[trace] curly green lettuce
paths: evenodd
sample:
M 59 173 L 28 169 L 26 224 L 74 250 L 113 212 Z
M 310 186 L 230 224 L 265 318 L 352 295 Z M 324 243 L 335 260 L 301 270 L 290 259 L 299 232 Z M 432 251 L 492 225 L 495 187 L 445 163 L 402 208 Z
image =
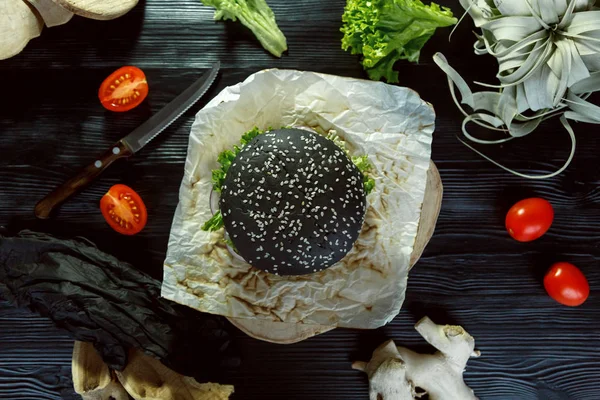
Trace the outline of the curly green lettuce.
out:
M 220 153 L 217 160 L 221 167 L 212 171 L 212 175 L 213 189 L 220 194 L 221 188 L 225 180 L 227 172 L 233 162 L 243 147 L 260 134 L 265 133 L 256 127 L 251 130 L 243 134 L 240 142 L 240 146 L 235 145 L 232 150 L 226 150 Z
M 351 157 L 352 161 L 363 174 L 363 179 L 364 189 L 367 195 L 374 189 L 375 185 L 375 180 L 368 174 L 372 168 L 372 166 L 368 160 L 368 156 L 364 155 L 360 156 Z
M 240 145 L 234 145 L 232 150 L 226 150 L 220 153 L 217 160 L 220 165 L 220 168 L 212 170 L 212 176 L 213 190 L 220 193 L 226 178 L 227 173 L 233 162 L 243 147 L 253 140 L 257 136 L 266 132 L 266 131 L 261 131 L 258 127 L 254 127 L 253 129 L 243 134 L 240 140 Z M 225 225 L 220 211 L 217 211 L 208 221 L 204 223 L 201 229 L 210 232 L 219 230 Z M 267 131 L 272 130 L 270 127 Z
M 226 178 L 228 170 L 235 159 L 244 146 L 251 142 L 253 139 L 259 135 L 272 130 L 272 127 L 265 131 L 261 131 L 258 127 L 254 127 L 253 129 L 243 134 L 240 141 L 240 145 L 234 145 L 232 150 L 226 150 L 220 153 L 217 160 L 220 165 L 218 169 L 212 170 L 212 176 L 213 190 L 220 193 Z M 357 167 L 363 174 L 363 181 L 366 194 L 369 194 L 375 186 L 375 180 L 368 174 L 372 167 L 366 155 L 351 157 L 344 141 L 333 131 L 327 135 L 327 139 L 331 140 L 346 153 Z M 220 211 L 217 211 L 208 221 L 203 224 L 201 230 L 212 232 L 220 229 L 225 225 Z
M 277 25 L 273 11 L 268 5 L 265 0 L 201 0 L 204 4 L 216 8 L 214 20 L 228 20 L 239 21 L 253 32 L 263 47 L 272 54 L 279 57 L 287 50 L 287 42 L 285 37 Z
M 342 48 L 363 56 L 362 65 L 372 80 L 379 80 L 385 78 L 387 82 L 394 83 L 399 81 L 399 74 L 392 69 L 397 60 L 405 59 L 416 63 L 419 59 L 421 50 L 425 44 L 435 32 L 438 27 L 446 27 L 456 24 L 457 20 L 449 8 L 432 3 L 428 6 L 424 5 L 421 0 L 348 0 L 342 17 L 343 25 L 340 32 L 344 33 L 342 40 Z
M 372 168 L 367 155 L 357 156 L 352 156 L 347 148 L 346 143 L 335 131 L 331 131 L 327 134 L 327 138 L 332 141 L 347 154 L 350 159 L 363 174 L 363 179 L 364 189 L 367 195 L 374 189 L 375 185 L 375 180 L 371 177 L 369 173 Z
M 224 222 L 220 210 L 218 210 L 210 219 L 203 224 L 201 228 L 203 231 L 207 231 L 211 232 L 216 231 L 220 229 L 224 226 Z

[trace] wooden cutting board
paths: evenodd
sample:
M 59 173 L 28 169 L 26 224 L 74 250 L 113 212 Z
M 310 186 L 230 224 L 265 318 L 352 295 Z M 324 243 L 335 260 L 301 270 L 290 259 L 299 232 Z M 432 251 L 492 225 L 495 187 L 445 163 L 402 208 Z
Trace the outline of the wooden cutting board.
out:
M 277 344 L 289 344 L 296 343 L 325 332 L 335 329 L 335 326 L 330 326 L 307 324 L 300 324 L 276 322 L 263 320 L 227 317 L 233 325 L 253 338 Z M 411 256 L 411 268 L 416 264 L 433 234 L 440 211 L 443 194 L 443 187 L 440 175 L 435 164 L 431 162 L 428 172 L 425 192 L 420 221 L 414 247 Z

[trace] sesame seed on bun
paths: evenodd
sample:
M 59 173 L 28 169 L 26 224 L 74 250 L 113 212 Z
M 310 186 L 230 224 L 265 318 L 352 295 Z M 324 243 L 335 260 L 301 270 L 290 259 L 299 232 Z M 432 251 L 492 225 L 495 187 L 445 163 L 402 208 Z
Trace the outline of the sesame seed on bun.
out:
M 350 251 L 359 235 L 364 219 L 366 200 L 362 174 L 342 149 L 322 135 L 303 129 L 278 129 L 259 135 L 242 148 L 229 169 L 222 188 L 219 205 L 226 229 L 239 254 L 251 265 L 265 271 L 282 275 L 303 275 L 323 270 L 338 262 Z

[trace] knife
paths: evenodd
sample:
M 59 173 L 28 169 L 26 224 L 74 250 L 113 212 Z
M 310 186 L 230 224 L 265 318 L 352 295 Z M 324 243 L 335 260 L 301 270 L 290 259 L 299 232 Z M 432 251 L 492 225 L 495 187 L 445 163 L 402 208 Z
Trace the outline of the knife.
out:
M 64 183 L 49 194 L 36 205 L 34 210 L 36 218 L 45 219 L 49 218 L 53 210 L 71 196 L 89 184 L 105 170 L 110 164 L 121 158 L 128 158 L 141 149 L 176 120 L 203 96 L 215 80 L 220 68 L 220 62 L 216 62 L 209 71 L 205 72 L 198 80 L 161 110 L 129 134 L 117 142 L 113 146 L 75 176 Z

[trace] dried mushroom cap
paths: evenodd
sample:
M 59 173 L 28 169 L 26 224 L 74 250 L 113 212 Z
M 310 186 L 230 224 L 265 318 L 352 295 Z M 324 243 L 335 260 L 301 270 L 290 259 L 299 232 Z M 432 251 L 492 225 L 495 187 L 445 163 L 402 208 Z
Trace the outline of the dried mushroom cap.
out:
M 75 391 L 82 396 L 83 400 L 129 400 L 130 396 L 135 400 L 227 400 L 234 391 L 234 386 L 212 383 L 198 383 L 195 379 L 181 375 L 164 366 L 161 362 L 154 358 L 146 355 L 141 351 L 133 349 L 129 351 L 129 361 L 126 368 L 122 372 L 110 370 L 92 344 L 86 342 L 76 341 L 73 349 L 72 370 L 73 382 Z
M 51 27 L 61 25 L 66 23 L 70 21 L 74 14 L 59 5 L 52 0 L 25 0 L 35 7 L 38 12 L 41 16 L 44 22 L 47 27 Z
M 109 20 L 117 18 L 125 14 L 138 4 L 138 0 L 52 0 L 56 3 L 77 15 L 92 19 L 101 20 Z
M 76 341 L 74 345 L 72 363 L 72 377 L 75 392 L 81 395 L 84 400 L 128 400 L 129 397 L 126 391 L 118 381 L 115 375 L 103 361 L 100 355 L 91 343 Z
M 215 383 L 199 383 L 194 379 L 177 373 L 166 367 L 159 361 L 137 350 L 132 349 L 129 353 L 129 361 L 127 366 L 122 372 L 116 371 L 118 379 L 130 396 L 137 400 L 227 400 L 234 391 L 234 387 L 230 385 L 222 385 Z
M 342 259 L 352 248 L 359 235 L 365 215 L 366 201 L 362 174 L 346 154 L 335 143 L 320 135 L 304 129 L 279 129 L 260 135 L 242 149 L 228 170 L 226 179 L 222 188 L 220 206 L 226 229 L 241 256 L 254 267 L 273 273 L 284 275 L 302 275 L 320 271 L 331 266 Z
M 12 57 L 20 53 L 31 39 L 38 37 L 42 31 L 43 25 L 42 20 L 32 8 L 22 0 L 0 0 L 0 60 Z

